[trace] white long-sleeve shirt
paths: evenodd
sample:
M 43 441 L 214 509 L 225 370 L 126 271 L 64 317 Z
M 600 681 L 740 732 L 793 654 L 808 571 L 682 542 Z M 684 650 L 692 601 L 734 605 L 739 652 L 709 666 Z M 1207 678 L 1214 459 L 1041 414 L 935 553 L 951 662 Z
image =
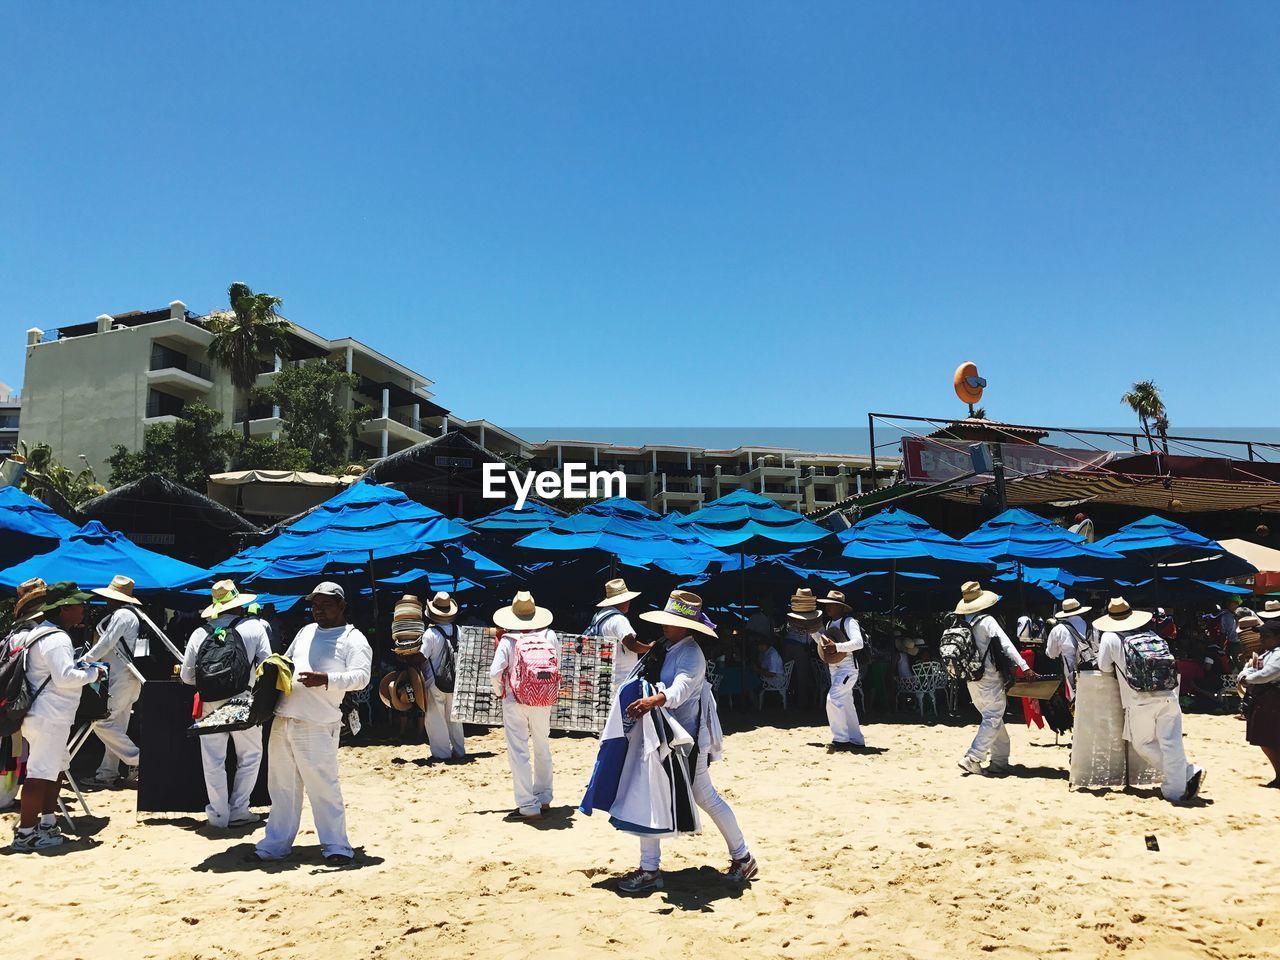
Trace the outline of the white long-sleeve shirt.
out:
M 114 667 L 117 661 L 123 662 L 123 657 L 117 652 L 122 646 L 127 657 L 146 656 L 149 652 L 148 636 L 141 631 L 140 619 L 137 613 L 127 607 L 121 606 L 100 622 L 97 628 L 97 638 L 91 648 L 86 654 L 87 660 L 105 660 Z
M 294 663 L 294 681 L 289 694 L 280 698 L 275 711 L 275 716 L 324 724 L 340 723 L 342 716 L 340 706 L 345 693 L 350 690 L 363 690 L 370 681 L 372 666 L 372 650 L 363 633 L 349 624 L 323 629 L 313 623 L 303 627 L 295 637 L 286 654 Z M 307 687 L 297 680 L 298 675 L 307 672 L 328 674 L 327 686 Z
M 1246 667 L 1240 673 L 1238 679 L 1248 684 L 1253 685 L 1275 684 L 1280 683 L 1280 646 L 1263 654 L 1257 667 Z
M 1122 634 L 1115 632 L 1106 632 L 1101 635 L 1099 646 L 1098 668 L 1101 673 L 1114 672 L 1117 677 L 1122 703 L 1126 709 L 1162 700 L 1172 699 L 1176 700 L 1178 696 L 1178 687 L 1168 691 L 1136 691 L 1129 685 L 1124 670 L 1125 659 L 1123 647 Z
M 699 729 L 700 704 L 703 688 L 706 683 L 706 659 L 698 643 L 691 637 L 686 637 L 668 648 L 660 673 L 660 680 L 655 686 L 666 695 L 665 707 L 676 721 L 687 731 L 696 736 Z
M 12 638 L 15 645 L 23 644 L 32 631 L 43 631 L 52 628 L 54 632 L 41 637 L 28 648 L 26 655 L 26 682 L 29 690 L 36 698 L 27 714 L 27 719 L 69 728 L 74 722 L 83 687 L 98 677 L 97 668 L 79 666 L 75 658 L 74 649 L 69 635 L 45 619 Z
M 989 681 L 993 676 L 1000 677 L 999 672 L 987 655 L 992 641 L 998 642 L 1009 660 L 1016 666 L 1025 671 L 1030 669 L 1017 649 L 1007 636 L 995 618 L 987 613 L 981 612 L 966 616 L 974 637 L 976 649 L 984 664 L 984 672 L 980 682 Z
M 639 660 L 639 655 L 629 649 L 623 644 L 623 640 L 636 637 L 635 630 L 626 615 L 620 611 L 614 610 L 608 614 L 597 614 L 587 632 L 613 641 L 613 672 L 615 679 L 615 684 L 628 676 Z
M 1089 626 L 1082 616 L 1068 617 L 1057 623 L 1049 633 L 1046 643 L 1046 655 L 1051 658 L 1062 658 L 1068 677 L 1074 676 L 1078 670 L 1077 644 L 1087 637 Z
M 517 703 L 509 679 L 510 670 L 514 662 L 514 653 L 516 641 L 523 636 L 546 633 L 551 644 L 558 647 L 558 641 L 550 627 L 540 631 L 505 631 L 496 649 L 489 673 L 494 694 L 503 698 L 504 703 Z
M 847 655 L 842 660 L 834 664 L 829 664 L 832 671 L 847 666 L 851 663 L 851 655 L 865 646 L 864 638 L 857 620 L 851 616 L 830 621 L 833 625 L 837 625 L 848 639 L 835 644 L 836 651 Z
M 762 672 L 769 675 L 781 675 L 784 671 L 784 665 L 780 654 L 774 647 L 769 646 L 762 655 L 760 659 L 760 667 Z
M 253 682 L 255 668 L 272 654 L 268 635 L 261 621 L 255 618 L 244 618 L 234 626 L 245 648 L 250 666 L 250 689 Z M 230 613 L 218 617 L 193 631 L 184 650 L 184 658 L 180 670 L 180 679 L 187 685 L 197 685 L 196 666 L 199 649 L 213 630 L 230 627 L 236 620 L 236 614 Z M 206 715 L 227 701 L 221 700 L 201 704 Z
M 426 662 L 421 671 L 426 688 L 434 688 L 436 676 L 451 653 L 449 643 L 456 649 L 458 641 L 458 628 L 452 624 L 431 624 L 424 633 L 420 650 Z

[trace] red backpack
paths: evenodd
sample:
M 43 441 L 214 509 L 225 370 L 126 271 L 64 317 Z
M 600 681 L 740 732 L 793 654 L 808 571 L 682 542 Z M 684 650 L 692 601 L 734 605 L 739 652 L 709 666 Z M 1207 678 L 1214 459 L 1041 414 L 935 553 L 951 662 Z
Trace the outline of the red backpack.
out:
M 555 634 L 548 630 L 515 634 L 509 678 L 512 693 L 518 703 L 528 706 L 548 707 L 555 705 L 559 697 L 561 681 L 558 642 Z

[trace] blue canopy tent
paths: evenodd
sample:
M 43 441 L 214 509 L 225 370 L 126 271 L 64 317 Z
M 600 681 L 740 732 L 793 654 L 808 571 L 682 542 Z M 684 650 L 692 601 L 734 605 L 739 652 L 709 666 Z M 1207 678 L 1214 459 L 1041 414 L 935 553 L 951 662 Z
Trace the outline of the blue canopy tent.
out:
M 134 582 L 136 592 L 143 596 L 180 591 L 184 588 L 207 583 L 210 575 L 206 570 L 138 546 L 122 534 L 109 530 L 98 521 L 90 521 L 59 544 L 55 549 L 0 572 L 0 585 L 13 590 L 29 578 L 40 577 L 50 583 L 63 580 L 73 580 L 83 588 L 104 587 L 117 575 L 129 576 Z
M 45 553 L 76 532 L 77 526 L 59 515 L 47 505 L 12 486 L 0 487 L 0 566 L 9 567 L 22 562 L 35 555 Z

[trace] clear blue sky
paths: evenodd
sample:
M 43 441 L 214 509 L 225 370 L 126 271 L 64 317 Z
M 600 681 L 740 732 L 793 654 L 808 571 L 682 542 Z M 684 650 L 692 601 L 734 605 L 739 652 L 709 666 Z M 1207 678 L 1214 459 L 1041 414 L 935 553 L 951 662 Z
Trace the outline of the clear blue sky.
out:
M 6 4 L 1 14 L 0 277 L 4 291 L 0 380 L 21 383 L 23 331 L 182 299 L 199 311 L 220 307 L 232 279 L 284 297 L 287 316 L 330 336 L 353 335 L 430 375 L 445 406 L 503 424 L 825 426 L 863 423 L 868 408 L 942 415 L 959 409 L 949 386 L 955 364 L 973 358 L 990 381 L 991 416 L 1049 423 L 1128 423 L 1117 398 L 1135 377 L 1156 378 L 1179 426 L 1276 424 L 1272 382 L 1280 341 L 1280 3 L 1001 4 L 997 3 L 592 3 Z

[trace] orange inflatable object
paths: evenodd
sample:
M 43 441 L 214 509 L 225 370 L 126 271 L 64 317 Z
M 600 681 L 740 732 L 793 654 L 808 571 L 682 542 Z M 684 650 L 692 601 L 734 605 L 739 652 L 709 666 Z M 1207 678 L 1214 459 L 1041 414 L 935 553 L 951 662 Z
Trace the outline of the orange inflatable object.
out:
M 970 405 L 979 403 L 983 395 L 983 390 L 986 382 L 979 377 L 976 364 L 970 361 L 961 364 L 957 369 L 954 376 L 954 386 L 957 397 L 962 401 Z

